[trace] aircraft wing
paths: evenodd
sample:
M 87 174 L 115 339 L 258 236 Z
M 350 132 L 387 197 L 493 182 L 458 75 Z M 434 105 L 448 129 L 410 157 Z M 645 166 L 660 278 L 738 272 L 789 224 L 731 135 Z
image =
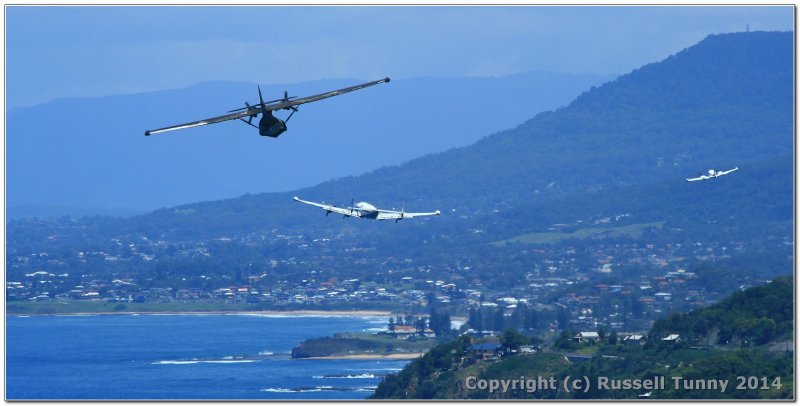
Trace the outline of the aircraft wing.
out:
M 171 126 L 153 130 L 149 130 L 145 132 L 145 136 L 149 136 L 155 134 L 170 131 L 195 127 L 237 119 L 260 113 L 257 105 L 247 110 L 202 120 Z
M 249 105 L 241 111 L 234 112 L 220 116 L 202 120 L 146 131 L 144 135 L 148 136 L 164 132 L 195 127 L 248 117 L 264 113 L 264 111 L 272 111 L 285 109 L 339 95 L 368 87 L 382 83 L 387 83 L 391 80 L 388 77 L 383 79 L 332 91 L 312 96 L 291 100 L 279 101 L 273 104 L 265 104 L 263 111 L 260 104 Z
M 725 171 L 718 172 L 717 176 L 720 176 L 728 174 L 738 170 L 738 167 L 735 167 L 735 168 Z
M 292 198 L 298 202 L 321 208 L 327 212 L 325 213 L 334 213 L 341 214 L 345 216 L 360 217 L 360 212 L 346 208 L 342 208 L 331 205 L 302 200 L 297 197 Z
M 440 215 L 440 211 L 431 212 L 423 213 L 416 213 L 396 211 L 384 210 L 379 210 L 376 220 L 396 220 L 427 216 L 436 216 Z
M 695 178 L 687 178 L 686 180 L 690 182 L 704 180 L 708 179 L 708 177 L 703 175 L 700 176 Z
M 272 105 L 266 107 L 268 111 L 284 109 L 299 105 L 317 101 L 327 98 L 358 90 L 378 84 L 390 82 L 390 78 L 386 77 L 386 78 L 379 80 L 366 83 L 345 88 L 324 93 L 312 96 L 305 97 L 289 101 L 285 101 Z

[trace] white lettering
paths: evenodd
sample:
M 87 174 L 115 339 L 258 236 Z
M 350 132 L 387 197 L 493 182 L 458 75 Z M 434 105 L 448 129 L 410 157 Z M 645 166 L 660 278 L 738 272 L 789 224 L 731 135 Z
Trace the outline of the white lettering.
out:
M 478 379 L 474 376 L 468 376 L 465 380 L 465 387 L 470 390 L 473 390 L 477 388 L 477 387 L 474 382 Z

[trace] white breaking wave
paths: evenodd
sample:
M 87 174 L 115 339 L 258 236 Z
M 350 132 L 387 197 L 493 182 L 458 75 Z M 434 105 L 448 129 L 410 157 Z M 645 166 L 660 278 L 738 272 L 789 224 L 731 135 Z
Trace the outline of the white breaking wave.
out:
M 381 327 L 376 327 L 374 328 L 370 328 L 364 329 L 361 331 L 368 332 L 387 332 L 388 330 L 387 328 Z
M 79 313 L 75 313 L 73 314 L 56 314 L 53 316 L 58 317 L 95 317 L 102 316 L 99 314 L 87 314 Z
M 317 376 L 313 376 L 313 378 L 318 379 L 328 378 L 331 379 L 372 379 L 381 377 L 371 373 L 364 373 L 362 374 L 358 374 L 336 375 L 336 374 Z
M 163 316 L 175 316 L 198 317 L 205 317 L 220 316 L 225 314 L 213 313 L 207 313 L 200 312 L 196 313 L 149 313 L 145 316 L 156 316 L 154 317 Z
M 371 324 L 383 324 L 385 325 L 389 323 L 386 320 L 382 319 L 379 320 L 377 319 L 373 320 L 369 320 L 368 323 Z
M 295 390 L 283 388 L 268 388 L 266 389 L 262 389 L 259 391 L 266 392 L 285 393 L 291 393 L 296 392 Z
M 335 389 L 331 386 L 318 386 L 313 388 L 273 388 L 261 389 L 260 391 L 264 392 L 287 393 L 300 393 L 311 392 L 332 391 Z
M 225 314 L 232 316 L 258 317 L 265 318 L 277 318 L 281 319 L 288 318 L 358 318 L 362 316 L 339 315 L 321 314 L 300 314 L 296 315 L 280 314 L 269 314 L 247 313 L 236 313 L 234 314 Z
M 361 392 L 374 392 L 377 387 L 378 386 L 370 386 L 368 387 L 358 388 L 354 391 Z
M 377 377 L 376 375 L 369 373 L 362 373 L 364 374 L 342 376 L 344 377 L 341 378 L 352 379 L 372 379 Z
M 256 362 L 256 360 L 247 360 L 242 359 L 238 360 L 217 360 L 199 361 L 202 363 L 249 363 Z
M 317 387 L 299 388 L 271 388 L 261 389 L 260 392 L 285 393 L 294 393 L 317 392 L 330 392 L 334 391 L 347 392 L 373 392 L 378 386 L 356 387 L 344 387 L 322 386 L 315 386 Z
M 271 314 L 249 313 L 232 313 L 223 315 L 230 316 L 258 317 L 263 318 L 288 319 L 297 318 L 319 318 L 323 319 L 334 318 L 341 318 L 362 320 L 370 324 L 387 324 L 388 319 L 383 316 L 369 316 L 359 315 L 337 314 L 299 314 L 295 315 L 287 314 Z
M 256 360 L 240 359 L 227 359 L 215 360 L 165 360 L 152 362 L 151 364 L 156 365 L 182 365 L 204 363 L 218 364 L 237 363 L 247 363 L 256 362 Z
M 193 361 L 168 360 L 167 360 L 163 360 L 165 361 L 156 361 L 150 364 L 157 365 L 175 365 L 192 364 L 196 364 L 200 362 L 195 360 Z

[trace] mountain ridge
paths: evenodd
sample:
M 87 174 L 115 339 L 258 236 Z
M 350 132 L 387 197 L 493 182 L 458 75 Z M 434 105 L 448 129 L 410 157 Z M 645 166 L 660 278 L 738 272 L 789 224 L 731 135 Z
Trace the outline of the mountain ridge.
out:
M 723 108 L 717 111 L 651 110 L 642 107 L 633 112 L 626 108 L 602 113 L 584 111 L 580 101 L 600 97 L 591 93 L 607 92 L 617 98 L 638 93 L 629 89 L 635 84 L 640 88 L 648 83 L 634 82 L 629 74 L 585 94 L 569 105 L 554 112 L 544 112 L 518 126 L 483 138 L 474 144 L 416 158 L 402 165 L 383 167 L 359 176 L 343 177 L 291 192 L 307 199 L 334 202 L 348 202 L 354 197 L 364 200 L 376 199 L 397 205 L 403 202 L 409 207 L 455 209 L 460 212 L 493 210 L 529 200 L 543 202 L 576 194 L 602 190 L 615 186 L 630 186 L 669 179 L 681 180 L 711 167 L 723 168 L 752 160 L 762 160 L 785 155 L 792 145 L 792 111 L 782 104 L 770 109 Z M 754 51 L 751 56 L 758 57 L 762 49 L 771 49 L 785 59 L 791 58 L 791 47 L 785 47 L 789 32 L 756 37 L 759 41 L 778 42 L 782 47 L 767 47 L 758 42 L 734 54 L 713 55 L 707 58 L 740 57 L 739 52 Z M 242 198 L 260 204 L 264 210 L 281 211 L 290 207 L 285 194 L 251 194 Z M 779 98 L 791 93 L 791 76 L 776 75 L 761 85 L 761 91 Z M 727 75 L 723 78 L 702 76 L 700 80 L 721 80 L 716 88 L 736 86 L 732 79 L 751 80 L 748 76 Z M 743 33 L 708 37 L 710 42 L 739 42 Z M 674 63 L 697 53 L 685 50 L 664 60 Z M 206 202 L 178 206 L 213 209 L 218 203 Z M 563 168 L 580 164 L 580 170 L 572 171 Z M 164 216 L 166 211 L 154 211 L 155 216 Z M 620 96 L 619 88 L 628 91 Z M 643 67 L 636 72 L 648 72 Z
M 259 283 L 268 287 L 278 283 L 295 288 L 307 282 L 354 279 L 393 291 L 411 276 L 414 288 L 427 293 L 442 293 L 425 281 L 449 282 L 458 289 L 451 301 L 465 301 L 465 290 L 480 286 L 480 293 L 529 297 L 530 278 L 552 277 L 589 282 L 579 289 L 589 293 L 593 283 L 615 284 L 626 278 L 655 277 L 671 269 L 697 270 L 708 264 L 725 269 L 726 277 L 717 283 L 699 273 L 698 285 L 708 290 L 704 301 L 771 276 L 789 274 L 793 261 L 793 112 L 789 105 L 735 96 L 737 87 L 750 86 L 766 99 L 783 100 L 792 93 L 792 77 L 783 73 L 784 64 L 769 65 L 756 72 L 727 62 L 743 58 L 758 65 L 765 49 L 779 59 L 792 59 L 791 33 L 776 33 L 745 41 L 738 34 L 715 38 L 703 54 L 685 51 L 667 59 L 673 66 L 703 66 L 695 60 L 714 60 L 735 72 L 720 76 L 697 68 L 684 80 L 710 82 L 710 88 L 732 96 L 736 103 L 706 104 L 698 101 L 699 109 L 686 109 L 673 94 L 663 94 L 664 100 L 638 105 L 640 94 L 663 95 L 653 90 L 673 80 L 645 70 L 588 92 L 591 109 L 578 103 L 540 114 L 520 125 L 486 137 L 469 146 L 455 148 L 363 174 L 341 178 L 290 192 L 250 194 L 235 198 L 173 206 L 130 218 L 93 217 L 80 219 L 26 220 L 8 222 L 9 275 L 21 279 L 41 270 L 103 278 L 135 277 L 149 288 L 161 283 L 177 288 L 202 286 L 209 290 L 247 281 L 250 276 L 267 275 Z M 387 208 L 403 206 L 412 211 L 442 210 L 441 216 L 388 223 L 328 216 L 323 211 L 292 202 L 292 196 L 346 206 L 353 198 Z M 684 179 L 712 168 L 724 169 L 740 166 L 735 174 L 703 182 L 688 182 Z M 684 85 L 685 98 L 720 98 Z M 564 290 L 539 295 L 535 300 L 557 300 Z M 544 244 L 518 236 L 545 234 Z M 573 234 L 553 245 L 552 233 Z M 677 300 L 668 304 L 686 308 L 695 302 Z M 611 274 L 597 268 L 601 262 L 615 267 Z M 161 138 L 179 147 L 186 139 Z
M 533 72 L 528 74 L 499 78 L 405 79 L 302 107 L 289 123 L 290 131 L 276 140 L 259 137 L 250 127 L 231 122 L 145 138 L 142 134 L 146 129 L 213 116 L 257 99 L 256 83 L 213 81 L 183 88 L 134 95 L 60 99 L 28 109 L 17 110 L 9 117 L 7 133 L 8 208 L 23 205 L 56 205 L 64 207 L 133 207 L 139 212 L 160 207 L 239 196 L 246 193 L 292 190 L 338 177 L 368 171 L 386 164 L 399 164 L 420 155 L 470 143 L 476 138 L 523 121 L 538 111 L 555 108 L 568 102 L 582 89 L 611 77 Z M 262 86 L 265 97 L 282 96 L 285 89 L 293 95 L 309 95 L 362 82 L 342 79 L 305 82 L 289 86 L 283 84 Z M 484 108 L 472 100 L 497 105 L 507 101 L 502 117 L 466 123 L 458 114 L 478 115 Z M 544 93 L 548 97 L 529 99 L 528 92 Z

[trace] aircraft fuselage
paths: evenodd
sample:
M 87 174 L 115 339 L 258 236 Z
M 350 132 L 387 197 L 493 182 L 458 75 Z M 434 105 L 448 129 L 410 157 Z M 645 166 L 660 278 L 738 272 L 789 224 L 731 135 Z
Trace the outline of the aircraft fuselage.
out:
M 273 138 L 277 138 L 281 134 L 287 130 L 287 127 L 284 121 L 280 119 L 273 116 L 271 111 L 264 114 L 259 122 L 259 134 L 262 136 L 268 136 Z
M 359 202 L 352 208 L 360 213 L 360 217 L 368 219 L 375 219 L 378 217 L 379 211 L 376 207 L 368 203 L 364 202 Z

